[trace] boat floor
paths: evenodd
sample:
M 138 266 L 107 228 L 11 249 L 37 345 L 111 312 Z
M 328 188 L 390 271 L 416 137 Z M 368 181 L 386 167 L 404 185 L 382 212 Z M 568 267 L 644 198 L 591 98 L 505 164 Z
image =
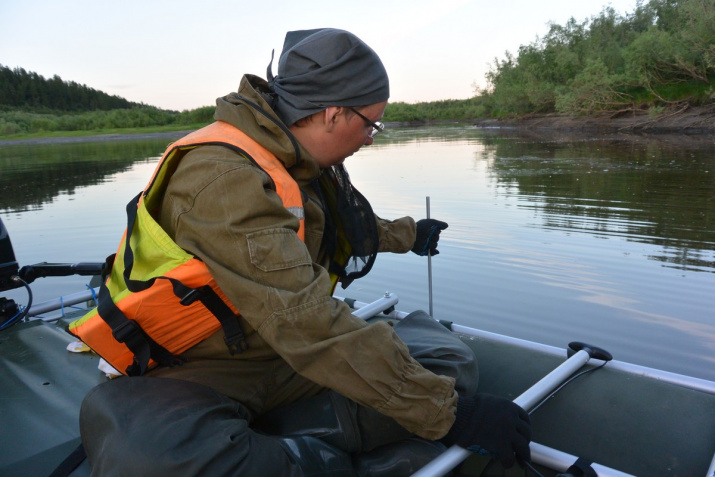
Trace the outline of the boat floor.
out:
M 715 452 L 715 395 L 635 373 L 622 371 L 607 365 L 573 381 L 531 415 L 534 442 L 572 454 L 625 473 L 640 476 L 706 476 Z M 473 349 L 480 363 L 480 390 L 514 399 L 564 361 L 566 357 L 537 352 L 498 341 L 463 335 L 463 339 Z
M 69 353 L 65 347 L 75 339 L 58 326 L 37 320 L 18 324 L 0 333 L 0 374 L 2 385 L 0 393 L 0 421 L 2 425 L 0 436 L 0 476 L 48 476 L 80 443 L 78 422 L 79 406 L 86 393 L 93 387 L 106 379 L 98 369 L 99 357 L 93 353 Z
M 605 366 L 574 381 L 532 415 L 534 441 L 630 474 L 642 476 L 705 476 L 715 451 L 715 395 Z M 63 331 L 62 326 L 83 313 L 77 312 L 56 325 L 35 321 L 17 324 L 0 334 L 0 375 L 3 381 L 0 396 L 0 476 L 47 475 L 79 445 L 78 415 L 80 404 L 87 391 L 107 378 L 97 369 L 98 357 L 92 353 L 70 353 L 65 347 L 75 339 Z M 463 340 L 474 350 L 480 363 L 480 391 L 515 398 L 564 361 L 564 357 L 481 337 L 461 335 Z M 474 455 L 460 468 L 458 475 L 524 475 L 524 470 L 514 468 L 506 473 L 494 465 L 485 470 L 489 459 Z M 543 475 L 553 475 L 561 469 L 548 470 L 542 467 Z

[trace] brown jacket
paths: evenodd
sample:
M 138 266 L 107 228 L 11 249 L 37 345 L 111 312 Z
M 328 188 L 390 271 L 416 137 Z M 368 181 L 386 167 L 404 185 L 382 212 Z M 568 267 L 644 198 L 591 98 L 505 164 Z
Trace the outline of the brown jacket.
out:
M 159 218 L 160 224 L 179 245 L 204 261 L 222 289 L 240 311 L 242 324 L 248 336 L 249 350 L 231 358 L 227 351 L 221 359 L 254 360 L 283 360 L 299 375 L 392 417 L 410 431 L 429 439 L 441 438 L 453 424 L 457 397 L 453 379 L 433 374 L 411 358 L 406 347 L 386 323 L 369 324 L 351 315 L 345 303 L 331 298 L 327 251 L 321 246 L 324 221 L 322 205 L 309 184 L 321 174 L 317 164 L 289 133 L 265 115 L 278 118 L 254 88 L 264 81 L 249 75 L 242 80 L 239 91 L 218 100 L 215 117 L 239 128 L 274 154 L 282 161 L 304 194 L 306 235 L 304 244 L 297 236 L 298 220 L 283 207 L 266 174 L 238 153 L 220 146 L 202 146 L 186 154 L 169 183 Z M 380 237 L 380 251 L 404 253 L 411 249 L 415 235 L 415 223 L 410 217 L 392 221 L 377 218 Z M 253 379 L 241 375 L 231 376 L 232 380 Z

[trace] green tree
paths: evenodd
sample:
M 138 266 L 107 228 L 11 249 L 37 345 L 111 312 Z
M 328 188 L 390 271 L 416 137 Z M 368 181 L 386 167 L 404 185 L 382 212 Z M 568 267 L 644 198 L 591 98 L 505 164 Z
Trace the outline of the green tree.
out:
M 609 69 L 601 59 L 590 59 L 583 70 L 576 75 L 568 84 L 568 88 L 564 89 L 562 94 L 557 97 L 556 104 L 557 111 L 572 114 L 594 113 L 600 111 L 616 109 L 621 109 L 625 103 L 631 102 L 632 98 L 618 89 L 622 82 L 620 76 L 609 73 Z
M 639 0 L 633 13 L 621 16 L 610 5 L 588 21 L 579 22 L 572 17 L 565 25 L 550 24 L 547 35 L 527 45 L 520 46 L 516 55 L 506 52 L 504 59 L 496 59 L 486 76 L 489 87 L 480 94 L 494 116 L 520 115 L 543 112 L 589 113 L 632 106 L 636 97 L 641 101 L 658 102 L 680 101 L 686 97 L 694 101 L 712 94 L 715 71 L 715 2 L 711 0 L 650 0 L 647 4 Z
M 125 99 L 102 92 L 74 82 L 66 82 L 56 75 L 48 79 L 34 72 L 28 72 L 22 68 L 11 69 L 0 64 L 0 106 L 38 110 L 80 111 L 97 110 L 124 109 L 140 106 Z

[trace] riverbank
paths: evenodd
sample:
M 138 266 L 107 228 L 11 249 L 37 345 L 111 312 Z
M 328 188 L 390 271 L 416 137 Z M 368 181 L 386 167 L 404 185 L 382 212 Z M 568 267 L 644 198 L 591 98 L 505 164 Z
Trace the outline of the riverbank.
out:
M 528 131 L 547 131 L 565 133 L 580 133 L 600 135 L 620 134 L 653 135 L 715 135 L 715 104 L 703 106 L 691 106 L 686 104 L 663 111 L 659 115 L 654 115 L 646 110 L 640 110 L 598 115 L 577 117 L 552 114 L 544 115 L 537 115 L 508 119 L 490 119 L 474 120 L 469 122 L 477 127 L 494 129 L 513 128 Z M 177 139 L 187 134 L 194 129 L 178 131 L 150 132 L 141 132 L 101 134 L 93 134 L 89 132 L 84 136 L 58 136 L 17 139 L 0 139 L 0 146 L 9 145 L 54 144 L 105 141 L 118 141 L 156 138 Z M 425 123 L 392 123 L 387 126 L 413 125 L 426 124 Z
M 597 134 L 630 133 L 635 134 L 684 134 L 688 135 L 705 134 L 715 134 L 715 104 L 703 106 L 692 106 L 685 104 L 662 111 L 659 115 L 654 115 L 645 110 L 639 110 L 591 116 L 575 117 L 555 115 L 537 115 L 512 119 L 496 119 L 478 120 L 473 122 L 476 126 L 488 128 L 515 128 L 569 131 Z
M 165 138 L 169 140 L 177 139 L 191 132 L 192 130 L 177 131 L 153 132 L 140 133 L 134 132 L 125 134 L 119 133 L 89 135 L 83 136 L 68 136 L 64 137 L 60 136 L 27 138 L 21 139 L 0 140 L 0 146 L 11 145 L 59 144 L 71 143 L 94 142 L 119 141 L 150 139 L 158 139 Z

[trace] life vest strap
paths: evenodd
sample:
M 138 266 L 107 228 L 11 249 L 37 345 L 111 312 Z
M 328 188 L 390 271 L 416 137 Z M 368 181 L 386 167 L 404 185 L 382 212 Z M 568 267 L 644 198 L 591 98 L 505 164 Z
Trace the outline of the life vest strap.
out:
M 133 362 L 125 371 L 128 376 L 134 376 L 143 375 L 148 368 L 150 358 L 163 365 L 172 366 L 183 363 L 183 358 L 173 354 L 157 343 L 143 331 L 140 325 L 135 320 L 129 320 L 113 301 L 105 282 L 100 287 L 98 298 L 98 315 L 111 327 L 113 337 L 119 342 L 125 344 L 134 355 Z
M 142 192 L 127 204 L 126 209 L 128 220 L 124 252 L 124 269 L 123 278 L 128 289 L 136 293 L 150 288 L 157 279 L 165 279 L 171 282 L 174 294 L 183 306 L 189 306 L 198 300 L 219 320 L 224 332 L 224 340 L 231 355 L 244 351 L 247 347 L 244 333 L 236 316 L 230 308 L 209 285 L 193 288 L 185 285 L 180 281 L 174 278 L 163 276 L 154 277 L 148 280 L 137 280 L 130 278 L 134 263 L 134 256 L 131 245 L 131 238 L 135 223 Z M 111 328 L 114 338 L 127 346 L 134 355 L 133 364 L 125 370 L 128 375 L 143 375 L 148 368 L 150 358 L 162 365 L 171 366 L 183 363 L 183 358 L 170 352 L 146 334 L 135 320 L 129 320 L 113 301 L 105 283 L 100 289 L 98 310 L 99 314 Z
M 221 289 L 205 263 L 178 245 L 155 220 L 170 178 L 186 152 L 203 145 L 216 145 L 226 147 L 249 160 L 268 175 L 285 208 L 299 220 L 298 237 L 305 243 L 305 200 L 298 185 L 275 155 L 238 129 L 227 123 L 218 121 L 187 136 L 168 147 L 147 187 L 126 205 L 127 229 L 117 254 L 108 257 L 106 270 L 111 272 L 108 279 L 103 275 L 104 292 L 100 291 L 97 310 L 70 324 L 70 332 L 81 338 L 118 369 L 127 368 L 128 375 L 142 375 L 154 364 L 169 365 L 181 362 L 180 354 L 215 333 L 221 326 L 227 348 L 232 355 L 247 349 L 246 336 L 241 325 L 239 311 Z M 132 278 L 132 271 L 135 265 L 142 271 Z M 173 287 L 170 292 L 167 282 L 156 283 L 156 279 L 169 281 Z
M 193 288 L 186 286 L 176 279 L 165 277 L 157 277 L 160 278 L 166 278 L 171 281 L 175 295 L 179 298 L 182 305 L 187 306 L 198 300 L 219 320 L 224 332 L 224 340 L 232 356 L 247 349 L 244 333 L 235 314 L 209 285 L 205 285 L 197 288 Z

